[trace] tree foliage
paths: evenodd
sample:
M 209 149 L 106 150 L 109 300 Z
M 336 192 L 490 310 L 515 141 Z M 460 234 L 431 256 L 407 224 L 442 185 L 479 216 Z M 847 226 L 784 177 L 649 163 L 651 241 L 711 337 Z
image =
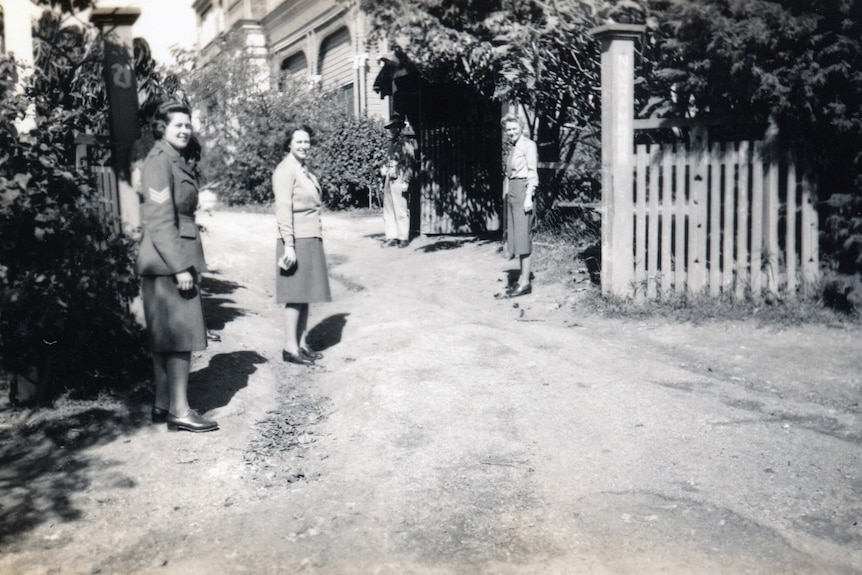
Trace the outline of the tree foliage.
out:
M 644 92 L 650 96 L 644 113 L 698 115 L 706 113 L 768 118 L 777 128 L 778 142 L 796 153 L 815 176 L 825 224 L 820 248 L 842 274 L 862 271 L 862 3 L 858 0 L 829 1 L 809 0 L 666 0 L 651 2 L 651 38 L 644 51 Z
M 594 27 L 610 18 L 625 22 L 641 12 L 635 2 L 606 0 L 473 0 L 455 3 L 442 0 L 362 0 L 361 7 L 371 15 L 376 35 L 401 48 L 425 78 L 432 82 L 445 81 L 466 84 L 489 99 L 519 104 L 528 118 L 531 131 L 539 146 L 540 161 L 560 162 L 550 181 L 543 181 L 543 187 L 552 196 L 567 195 L 566 187 L 575 186 L 575 193 L 593 196 L 597 187 L 600 137 L 599 46 L 589 32 Z
M 283 143 L 287 125 L 295 123 L 308 124 L 315 132 L 310 161 L 312 169 L 319 177 L 327 206 L 338 208 L 359 205 L 367 200 L 369 190 L 378 188 L 377 173 L 384 156 L 386 134 L 378 120 L 351 117 L 337 93 L 323 93 L 314 87 L 285 78 L 271 78 L 265 61 L 246 45 L 243 36 L 235 33 L 226 37 L 215 54 L 203 58 L 193 53 L 178 53 L 178 77 L 182 78 L 182 88 L 195 108 L 200 138 L 204 145 L 202 170 L 221 200 L 228 204 L 269 204 L 274 200 L 270 178 L 275 167 L 284 157 Z M 274 82 L 279 84 L 278 89 L 271 89 Z
M 579 187 L 596 187 L 600 118 L 598 42 L 588 33 L 592 27 L 610 21 L 648 25 L 636 71 L 637 113 L 650 116 L 734 115 L 771 121 L 785 147 L 794 151 L 815 174 L 823 207 L 829 207 L 822 246 L 839 269 L 862 269 L 862 212 L 862 0 L 650 0 L 641 2 L 605 0 L 472 0 L 456 3 L 441 0 L 361 0 L 362 8 L 372 15 L 375 32 L 401 48 L 427 79 L 462 82 L 491 98 L 518 103 L 535 115 L 532 125 L 543 159 L 558 159 L 565 165 L 588 167 Z M 570 171 L 551 183 L 559 184 L 573 177 Z
M 96 36 L 90 30 L 59 26 L 57 15 L 46 12 L 39 25 L 35 41 L 36 63 L 25 94 L 16 89 L 15 65 L 7 59 L 0 64 L 0 136 L 3 152 L 0 168 L 0 353 L 4 367 L 39 383 L 39 399 L 48 400 L 61 388 L 96 389 L 141 364 L 143 357 L 142 332 L 129 311 L 129 303 L 138 294 L 132 240 L 117 231 L 117 222 L 105 213 L 103 201 L 91 175 L 75 166 L 73 138 L 78 133 L 103 129 L 107 122 Z M 27 113 L 35 120 L 36 128 L 25 136 L 19 135 L 15 123 Z

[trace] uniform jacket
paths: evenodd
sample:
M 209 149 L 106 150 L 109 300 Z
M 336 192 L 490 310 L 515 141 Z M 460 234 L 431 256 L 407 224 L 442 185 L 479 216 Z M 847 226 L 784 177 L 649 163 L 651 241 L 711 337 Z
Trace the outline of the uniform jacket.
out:
M 141 178 L 141 190 L 142 194 L 141 215 L 143 231 L 136 268 L 140 275 L 173 275 L 180 272 L 192 270 L 198 274 L 207 270 L 201 240 L 194 216 L 198 201 L 198 183 L 195 171 L 186 162 L 175 148 L 163 140 L 158 140 L 145 160 Z
M 317 178 L 306 169 L 292 154 L 288 154 L 277 166 L 272 177 L 272 183 L 275 199 L 276 219 L 279 233 L 286 246 L 294 246 L 296 238 L 322 237 L 321 211 L 322 205 L 320 188 Z
M 529 194 L 535 191 L 538 184 L 537 159 L 537 148 L 534 142 L 522 134 L 512 146 L 509 152 L 506 164 L 506 177 L 504 180 L 504 193 L 508 192 L 508 182 L 509 178 L 525 178 L 527 181 L 526 193 Z

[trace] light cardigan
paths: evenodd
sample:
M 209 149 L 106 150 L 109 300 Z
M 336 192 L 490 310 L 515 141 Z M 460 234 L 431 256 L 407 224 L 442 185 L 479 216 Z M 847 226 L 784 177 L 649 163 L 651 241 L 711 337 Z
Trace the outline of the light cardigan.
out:
M 322 203 L 319 184 L 317 178 L 305 169 L 292 154 L 288 154 L 279 164 L 273 173 L 272 182 L 275 199 L 275 213 L 279 234 L 287 246 L 294 246 L 296 238 L 322 237 L 321 214 Z
M 539 183 L 537 170 L 537 148 L 535 143 L 524 135 L 521 135 L 511 147 L 508 156 L 506 164 L 506 178 L 503 183 L 506 189 L 508 184 L 508 179 L 512 178 L 521 179 L 526 179 L 526 194 L 531 195 L 535 190 Z

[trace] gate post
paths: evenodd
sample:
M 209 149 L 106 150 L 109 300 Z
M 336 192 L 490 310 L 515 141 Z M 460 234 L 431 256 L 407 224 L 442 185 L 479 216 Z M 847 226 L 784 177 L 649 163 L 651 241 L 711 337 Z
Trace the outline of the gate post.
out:
M 136 228 L 140 223 L 138 196 L 131 184 L 130 165 L 130 156 L 132 145 L 141 136 L 138 118 L 138 99 L 136 78 L 134 70 L 132 26 L 140 15 L 140 8 L 104 8 L 93 10 L 90 21 L 99 27 L 103 35 L 104 49 L 104 74 L 109 104 L 112 162 L 117 186 L 115 215 L 119 216 L 126 228 Z
M 634 57 L 634 43 L 644 32 L 646 26 L 633 24 L 606 24 L 593 29 L 589 32 L 601 42 L 602 199 L 601 258 L 601 284 L 602 294 L 626 297 L 633 294 L 634 268 L 634 244 L 633 223 L 634 208 L 633 185 Z

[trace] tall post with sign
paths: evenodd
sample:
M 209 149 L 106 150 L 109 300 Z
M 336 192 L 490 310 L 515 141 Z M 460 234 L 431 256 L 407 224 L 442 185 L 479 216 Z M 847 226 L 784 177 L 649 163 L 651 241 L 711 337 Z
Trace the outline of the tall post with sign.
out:
M 138 196 L 131 184 L 130 167 L 130 156 L 133 143 L 141 136 L 138 118 L 138 99 L 136 78 L 134 72 L 133 37 L 131 28 L 140 15 L 140 8 L 106 8 L 93 10 L 90 21 L 101 29 L 104 45 L 104 70 L 109 106 L 111 153 L 116 185 L 114 213 L 120 216 L 126 228 L 136 228 L 140 223 Z

